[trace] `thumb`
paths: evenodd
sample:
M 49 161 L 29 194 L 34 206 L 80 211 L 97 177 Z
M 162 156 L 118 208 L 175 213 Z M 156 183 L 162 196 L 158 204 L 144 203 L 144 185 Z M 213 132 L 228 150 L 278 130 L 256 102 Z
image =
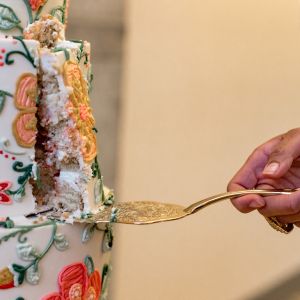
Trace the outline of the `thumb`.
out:
M 263 175 L 267 177 L 278 178 L 282 177 L 290 168 L 294 160 L 299 157 L 300 153 L 300 128 L 291 130 L 280 137 L 280 140 L 272 150 L 269 156 L 268 161 L 263 171 Z

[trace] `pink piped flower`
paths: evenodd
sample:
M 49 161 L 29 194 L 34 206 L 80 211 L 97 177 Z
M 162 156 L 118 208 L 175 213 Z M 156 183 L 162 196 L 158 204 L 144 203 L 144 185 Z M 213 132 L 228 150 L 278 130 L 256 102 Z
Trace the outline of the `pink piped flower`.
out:
M 6 191 L 11 187 L 11 182 L 6 181 L 4 182 L 0 182 L 0 204 L 5 204 L 7 205 L 12 204 L 13 201 L 12 200 L 5 192 Z

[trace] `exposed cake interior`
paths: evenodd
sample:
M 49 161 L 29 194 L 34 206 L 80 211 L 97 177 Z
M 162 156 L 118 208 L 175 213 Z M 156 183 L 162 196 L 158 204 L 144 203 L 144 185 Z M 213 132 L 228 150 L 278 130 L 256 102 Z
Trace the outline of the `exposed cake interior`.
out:
M 33 192 L 36 198 L 38 206 L 44 205 L 52 207 L 58 212 L 68 212 L 73 213 L 90 212 L 93 205 L 91 200 L 97 192 L 101 193 L 102 180 L 100 175 L 93 172 L 97 152 L 96 148 L 95 123 L 91 110 L 89 96 L 89 90 L 91 75 L 91 68 L 89 62 L 90 45 L 86 42 L 69 42 L 47 37 L 62 37 L 63 27 L 56 24 L 59 21 L 44 17 L 25 30 L 28 37 L 39 40 L 41 44 L 39 70 L 39 84 L 40 88 L 37 114 L 38 124 L 37 142 L 35 148 L 36 155 L 35 159 L 39 170 L 39 179 L 33 185 Z M 100 191 L 95 191 L 98 187 Z M 101 182 L 97 184 L 97 180 Z

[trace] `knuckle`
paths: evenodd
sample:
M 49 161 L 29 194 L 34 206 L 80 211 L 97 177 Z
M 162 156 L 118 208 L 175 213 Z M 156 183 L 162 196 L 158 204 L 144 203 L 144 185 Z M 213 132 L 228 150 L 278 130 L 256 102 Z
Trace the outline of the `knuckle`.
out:
M 263 146 L 260 146 L 255 148 L 250 156 L 251 157 L 255 157 L 253 158 L 258 157 L 262 157 L 260 156 L 264 155 L 264 150 Z

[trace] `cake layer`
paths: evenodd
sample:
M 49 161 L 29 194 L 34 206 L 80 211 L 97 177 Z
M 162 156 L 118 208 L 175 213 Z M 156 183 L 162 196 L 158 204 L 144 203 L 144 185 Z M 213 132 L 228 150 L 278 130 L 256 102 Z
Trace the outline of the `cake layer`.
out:
M 31 185 L 29 183 L 30 179 L 34 177 L 34 171 L 36 166 L 34 160 L 35 152 L 34 148 L 36 132 L 36 102 L 37 94 L 38 50 L 39 46 L 38 42 L 32 41 L 26 41 L 10 38 L 0 38 L 0 167 L 0 216 L 13 216 L 22 215 L 31 212 L 35 205 L 35 201 L 32 195 Z
M 1 252 L 0 263 L 0 299 L 12 300 L 21 299 L 27 300 L 80 299 L 98 300 L 101 292 L 101 299 L 105 299 L 109 267 L 110 249 L 112 245 L 112 237 L 110 229 L 102 230 L 98 229 L 96 225 L 63 224 L 41 218 L 30 220 L 23 218 L 16 219 L 1 219 L 0 224 L 0 248 Z
M 0 0 L 0 34 L 8 35 L 12 36 L 23 36 L 23 31 L 27 26 L 40 18 L 41 16 L 50 14 L 58 19 L 61 23 L 65 24 L 67 20 L 68 6 L 69 0 Z

